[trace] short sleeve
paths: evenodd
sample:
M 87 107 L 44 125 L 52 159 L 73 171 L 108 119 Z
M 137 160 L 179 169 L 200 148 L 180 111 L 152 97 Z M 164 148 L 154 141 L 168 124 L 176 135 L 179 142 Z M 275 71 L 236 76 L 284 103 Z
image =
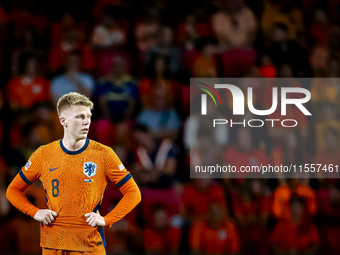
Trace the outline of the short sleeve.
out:
M 26 184 L 31 185 L 34 181 L 40 177 L 42 169 L 42 165 L 44 161 L 42 151 L 42 147 L 39 147 L 31 156 L 28 160 L 26 164 L 19 172 L 20 176 Z
M 122 187 L 128 180 L 132 178 L 131 174 L 127 170 L 121 161 L 116 154 L 112 149 L 108 149 L 107 156 L 105 160 L 105 170 L 107 178 L 115 184 L 118 189 Z

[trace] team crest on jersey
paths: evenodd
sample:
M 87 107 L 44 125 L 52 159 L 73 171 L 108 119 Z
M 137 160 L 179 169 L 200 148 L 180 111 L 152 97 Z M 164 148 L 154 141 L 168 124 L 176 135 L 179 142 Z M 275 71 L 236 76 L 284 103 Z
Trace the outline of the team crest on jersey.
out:
M 86 176 L 90 178 L 91 176 L 92 178 L 95 174 L 96 176 L 97 164 L 89 161 L 90 162 L 85 162 L 83 165 L 83 172 Z
M 28 169 L 31 165 L 31 160 L 29 159 L 26 164 L 25 166 L 25 170 L 29 170 Z

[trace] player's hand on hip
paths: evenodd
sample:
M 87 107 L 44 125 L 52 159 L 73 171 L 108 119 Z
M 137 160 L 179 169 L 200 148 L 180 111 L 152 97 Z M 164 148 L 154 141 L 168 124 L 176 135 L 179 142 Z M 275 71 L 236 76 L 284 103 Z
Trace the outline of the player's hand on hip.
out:
M 38 210 L 34 217 L 34 219 L 40 222 L 41 222 L 45 225 L 47 225 L 54 221 L 54 217 L 58 216 L 57 215 L 57 213 L 51 210 L 45 209 L 40 209 L 42 210 Z
M 92 213 L 88 213 L 84 215 L 87 219 L 86 221 L 90 226 L 94 227 L 99 226 L 103 227 L 105 226 L 105 222 L 104 217 L 103 217 L 98 213 L 90 212 Z

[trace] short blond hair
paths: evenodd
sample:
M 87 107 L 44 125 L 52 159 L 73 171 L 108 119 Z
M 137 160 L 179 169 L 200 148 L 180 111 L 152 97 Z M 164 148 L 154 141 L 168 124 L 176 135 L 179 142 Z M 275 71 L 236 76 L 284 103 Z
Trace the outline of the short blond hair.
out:
M 62 108 L 74 106 L 84 106 L 89 107 L 92 111 L 93 107 L 93 102 L 87 97 L 79 93 L 75 92 L 70 92 L 66 94 L 65 94 L 58 99 L 57 106 L 57 110 L 59 117 L 62 109 Z

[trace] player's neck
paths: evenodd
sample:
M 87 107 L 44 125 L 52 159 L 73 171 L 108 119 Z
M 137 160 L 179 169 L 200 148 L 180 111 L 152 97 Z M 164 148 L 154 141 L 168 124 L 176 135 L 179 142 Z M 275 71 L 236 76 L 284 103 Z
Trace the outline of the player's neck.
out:
M 62 141 L 63 146 L 68 150 L 71 151 L 77 151 L 81 149 L 85 144 L 86 140 L 86 138 L 82 139 L 78 139 L 67 137 L 69 136 L 64 135 L 64 137 Z

